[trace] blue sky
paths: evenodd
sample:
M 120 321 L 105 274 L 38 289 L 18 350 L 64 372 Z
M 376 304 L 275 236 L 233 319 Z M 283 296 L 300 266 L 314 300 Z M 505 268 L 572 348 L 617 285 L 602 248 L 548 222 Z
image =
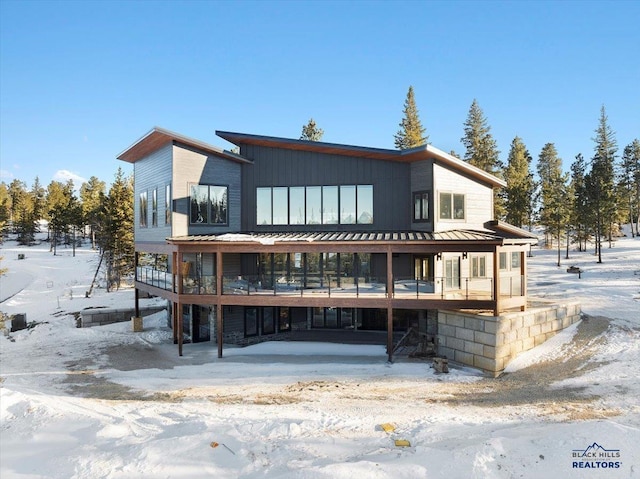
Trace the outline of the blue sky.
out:
M 96 1 L 74 2 L 1 0 L 0 5 L 0 181 L 23 180 L 30 187 L 36 174 L 45 185 L 53 179 L 75 178 L 76 186 L 93 175 L 110 183 L 119 165 L 128 173 L 132 167 L 114 158 L 155 125 L 225 148 L 232 147 L 213 133 L 218 129 L 298 139 L 302 126 L 312 117 L 325 132 L 323 141 L 392 149 L 409 84 L 414 86 L 420 117 L 434 147 L 462 154 L 463 125 L 474 97 L 484 111 L 505 162 L 513 136 L 520 135 L 535 160 L 544 144 L 553 141 L 567 169 L 578 152 L 591 159 L 600 108 L 604 104 L 620 150 L 640 135 L 640 1 L 601 2 L 481 2 L 366 2 L 247 2 Z

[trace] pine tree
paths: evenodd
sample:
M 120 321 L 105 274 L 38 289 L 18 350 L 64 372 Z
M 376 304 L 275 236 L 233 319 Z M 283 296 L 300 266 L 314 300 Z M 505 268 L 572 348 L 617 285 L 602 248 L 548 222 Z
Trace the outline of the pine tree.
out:
M 96 250 L 96 232 L 99 226 L 100 214 L 105 200 L 106 186 L 104 181 L 100 181 L 96 176 L 91 176 L 89 180 L 81 185 L 80 192 L 80 197 L 82 204 L 82 210 L 85 221 L 90 229 L 92 244 L 92 248 Z
M 499 152 L 497 145 L 490 132 L 490 128 L 482 110 L 475 99 L 474 99 L 470 108 L 467 119 L 464 124 L 464 136 L 460 139 L 466 149 L 464 159 L 472 165 L 477 167 L 497 177 L 501 178 L 503 173 L 503 165 L 499 158 Z M 506 214 L 504 203 L 504 194 L 498 191 L 494 196 L 494 214 L 495 218 L 504 218 Z
M 640 140 L 636 139 L 624 148 L 620 167 L 619 182 L 621 189 L 623 193 L 624 201 L 628 210 L 628 216 L 632 237 L 636 236 L 640 236 L 640 146 Z
M 36 221 L 43 219 L 45 214 L 46 202 L 46 191 L 40 182 L 38 176 L 36 176 L 30 194 L 32 198 L 33 206 L 33 210 L 34 216 Z
M 313 141 L 321 141 L 322 137 L 323 137 L 324 131 L 317 126 L 315 121 L 311 118 L 307 124 L 302 127 L 302 132 L 300 140 Z
M 102 217 L 102 230 L 98 240 L 102 250 L 107 253 L 107 268 L 109 272 L 107 282 L 107 289 L 110 290 L 114 287 L 118 288 L 124 276 L 132 272 L 134 267 L 134 213 L 133 204 L 134 198 L 133 179 L 125 177 L 123 171 L 119 167 L 105 202 Z
M 9 205 L 9 221 L 11 224 L 13 229 L 15 230 L 16 224 L 20 220 L 21 210 L 23 209 L 21 205 L 27 192 L 26 184 L 19 180 L 15 179 L 8 185 Z
M 51 250 L 55 256 L 57 252 L 57 246 L 60 240 L 64 237 L 68 245 L 70 238 L 69 233 L 75 219 L 76 212 L 75 205 L 74 186 L 72 180 L 68 180 L 65 184 L 54 180 L 48 185 L 46 198 L 47 214 L 49 221 L 49 230 L 51 237 Z
M 592 140 L 596 143 L 591 165 L 591 170 L 587 177 L 588 190 L 590 194 L 589 200 L 595 219 L 596 253 L 598 257 L 598 263 L 602 263 L 601 245 L 603 236 L 607 235 L 611 246 L 614 219 L 616 214 L 616 197 L 614 189 L 614 173 L 615 155 L 617 151 L 617 145 L 614 133 L 608 123 L 605 107 L 602 105 L 598 126 L 595 131 L 596 135 Z
M 586 184 L 586 163 L 582 155 L 578 154 L 571 166 L 571 189 L 573 196 L 571 200 L 571 217 L 570 221 L 573 228 L 575 240 L 578 242 L 578 251 L 586 251 L 586 244 L 589 237 L 589 233 L 590 215 L 588 207 L 588 194 Z
M 0 182 L 0 244 L 3 242 L 6 232 L 8 224 L 10 217 L 10 200 L 9 191 L 6 184 L 4 182 Z
M 512 142 L 508 160 L 508 164 L 505 170 L 505 179 L 507 183 L 505 190 L 505 197 L 506 221 L 516 226 L 520 227 L 531 222 L 531 212 L 532 198 L 534 194 L 535 185 L 530 168 L 531 157 L 521 139 L 516 136 Z
M 558 260 L 557 265 L 560 266 L 561 236 L 568 228 L 570 211 L 569 204 L 570 194 L 568 184 L 568 175 L 562 173 L 562 161 L 559 157 L 553 143 L 547 143 L 543 147 L 538 160 L 537 170 L 540 178 L 541 198 L 540 222 L 545 228 L 546 238 L 553 237 L 557 240 Z
M 428 135 L 425 134 L 426 129 L 422 126 L 415 101 L 413 87 L 410 86 L 405 100 L 403 112 L 404 116 L 399 126 L 401 127 L 394 136 L 394 143 L 396 148 L 402 150 L 417 147 L 428 143 Z

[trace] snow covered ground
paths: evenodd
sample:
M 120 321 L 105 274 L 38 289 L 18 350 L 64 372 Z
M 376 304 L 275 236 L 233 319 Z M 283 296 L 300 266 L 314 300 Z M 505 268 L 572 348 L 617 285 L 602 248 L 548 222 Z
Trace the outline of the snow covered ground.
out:
M 213 343 L 187 344 L 180 358 L 161 312 L 145 319 L 143 333 L 132 333 L 127 323 L 78 330 L 73 313 L 88 307 L 133 306 L 132 290 L 109 293 L 98 287 L 90 299 L 85 297 L 98 262 L 97 254 L 84 247 L 73 257 L 70 249 L 59 249 L 54 257 L 45 243 L 25 249 L 8 240 L 0 249 L 10 273 L 0 279 L 0 310 L 8 314 L 23 313 L 38 326 L 0 338 L 0 476 L 4 478 L 395 478 L 640 478 L 640 239 L 623 238 L 604 252 L 604 263 L 599 265 L 592 253 L 575 253 L 558 268 L 554 251 L 535 249 L 530 262 L 530 293 L 538 297 L 579 299 L 588 318 L 512 361 L 503 377 L 489 380 L 470 368 L 453 367 L 450 374 L 437 375 L 426 361 L 402 360 L 388 365 L 383 346 L 272 342 L 245 348 L 227 348 L 221 360 Z M 582 267 L 582 278 L 565 272 L 568 264 Z M 396 446 L 395 439 L 409 440 L 409 447 Z M 395 428 L 387 433 L 381 425 L 390 424 Z

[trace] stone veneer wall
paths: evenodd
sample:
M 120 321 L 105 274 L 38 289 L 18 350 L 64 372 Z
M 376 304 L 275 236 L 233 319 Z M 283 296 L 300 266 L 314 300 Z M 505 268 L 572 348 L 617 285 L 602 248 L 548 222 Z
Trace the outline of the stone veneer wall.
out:
M 474 314 L 457 311 L 446 311 L 442 310 L 438 312 L 438 329 L 437 354 L 457 362 L 480 369 L 492 376 L 498 376 L 513 359 L 520 353 L 534 348 L 567 327 L 581 320 L 581 308 L 578 302 L 566 302 L 566 303 L 532 307 L 526 311 L 505 313 L 497 317 Z
M 116 309 L 98 308 L 96 309 L 89 309 L 81 311 L 80 315 L 80 319 L 78 323 L 78 327 L 89 327 L 110 324 L 118 322 L 130 321 L 135 313 L 135 309 L 131 308 Z M 162 311 L 167 310 L 167 306 L 149 306 L 149 307 L 140 307 L 140 313 L 143 317 Z

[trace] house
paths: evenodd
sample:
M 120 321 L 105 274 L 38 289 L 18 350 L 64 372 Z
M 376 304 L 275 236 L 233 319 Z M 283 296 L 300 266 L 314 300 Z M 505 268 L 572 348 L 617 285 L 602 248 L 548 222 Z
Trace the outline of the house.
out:
M 181 356 L 184 341 L 215 341 L 221 358 L 224 343 L 247 344 L 331 331 L 348 342 L 360 337 L 379 337 L 391 360 L 395 338 L 410 329 L 437 337 L 438 311 L 489 311 L 494 317 L 506 311 L 524 311 L 527 307 L 527 253 L 534 238 L 523 230 L 493 219 L 493 190 L 506 185 L 503 181 L 430 145 L 401 151 L 271 137 L 217 130 L 217 136 L 239 147 L 237 154 L 156 126 L 117 157 L 134 165 L 135 195 L 136 309 L 140 292 L 162 297 L 171 302 L 173 332 Z

